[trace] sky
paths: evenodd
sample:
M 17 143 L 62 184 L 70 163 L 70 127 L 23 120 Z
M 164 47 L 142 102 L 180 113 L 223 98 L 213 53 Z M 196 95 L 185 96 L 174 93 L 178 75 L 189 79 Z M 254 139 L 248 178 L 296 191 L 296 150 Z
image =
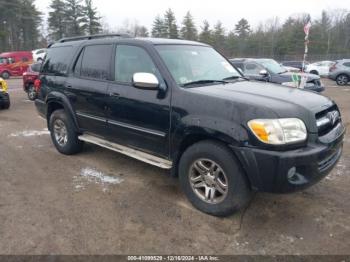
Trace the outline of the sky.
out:
M 105 23 L 109 24 L 110 28 L 114 29 L 122 26 L 125 21 L 133 22 L 137 21 L 140 25 L 144 25 L 150 28 L 156 15 L 163 15 L 166 10 L 170 8 L 174 11 L 179 25 L 188 10 L 195 19 L 196 25 L 200 26 L 205 19 L 213 26 L 219 19 L 227 29 L 231 30 L 240 18 L 246 18 L 253 27 L 257 27 L 259 23 L 271 18 L 278 16 L 283 21 L 290 15 L 301 13 L 308 13 L 315 18 L 319 17 L 322 11 L 331 9 L 346 8 L 350 8 L 350 0 L 251 0 L 201 0 L 175 0 L 170 1 L 164 0 L 128 0 L 124 1 L 110 0 L 93 0 L 94 4 L 97 8 Z M 51 0 L 36 0 L 36 5 L 44 14 L 48 14 L 48 7 Z

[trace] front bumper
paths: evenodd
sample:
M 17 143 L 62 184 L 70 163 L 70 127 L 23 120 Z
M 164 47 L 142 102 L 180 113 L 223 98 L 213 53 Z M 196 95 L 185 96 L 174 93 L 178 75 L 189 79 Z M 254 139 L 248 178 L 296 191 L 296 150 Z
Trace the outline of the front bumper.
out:
M 315 85 L 311 86 L 305 87 L 305 90 L 308 90 L 316 92 L 323 92 L 325 89 L 326 88 L 322 85 Z
M 341 156 L 343 145 L 344 132 L 333 142 L 326 145 L 319 143 L 310 143 L 307 147 L 295 150 L 282 152 L 276 151 L 263 150 L 254 148 L 242 147 L 235 147 L 234 151 L 244 168 L 254 189 L 265 192 L 282 193 L 288 193 L 304 189 L 316 183 L 325 177 L 334 168 Z

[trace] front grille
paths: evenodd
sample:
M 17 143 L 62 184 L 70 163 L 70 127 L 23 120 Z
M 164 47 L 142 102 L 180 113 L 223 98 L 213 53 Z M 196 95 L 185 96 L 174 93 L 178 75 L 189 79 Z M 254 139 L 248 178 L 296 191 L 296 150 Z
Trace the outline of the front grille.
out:
M 327 134 L 336 127 L 339 122 L 341 122 L 341 116 L 339 111 L 336 105 L 333 105 L 327 109 L 320 112 L 316 114 L 316 121 L 318 129 L 318 134 L 320 137 L 325 135 Z

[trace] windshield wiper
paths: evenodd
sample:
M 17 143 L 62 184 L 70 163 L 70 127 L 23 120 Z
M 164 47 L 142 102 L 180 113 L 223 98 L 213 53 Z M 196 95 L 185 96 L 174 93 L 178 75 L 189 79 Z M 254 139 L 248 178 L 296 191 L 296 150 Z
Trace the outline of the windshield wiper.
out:
M 181 85 L 183 87 L 185 87 L 193 85 L 207 84 L 214 83 L 219 83 L 226 84 L 230 82 L 223 80 L 196 80 L 198 81 L 194 81 L 186 83 Z
M 227 77 L 223 79 L 224 81 L 227 80 L 233 80 L 241 78 L 242 79 L 249 80 L 249 78 L 241 76 L 237 76 L 236 75 L 228 77 Z

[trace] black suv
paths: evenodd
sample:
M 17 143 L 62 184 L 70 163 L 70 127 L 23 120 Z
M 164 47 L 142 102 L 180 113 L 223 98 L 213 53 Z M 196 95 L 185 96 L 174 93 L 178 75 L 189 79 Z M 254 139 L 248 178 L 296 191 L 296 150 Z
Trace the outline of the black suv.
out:
M 46 118 L 53 142 L 58 151 L 64 154 L 74 154 L 82 149 L 83 141 L 96 144 L 159 167 L 172 170 L 179 178 L 182 189 L 195 207 L 209 214 L 221 216 L 230 214 L 247 204 L 253 190 L 272 192 L 290 192 L 305 188 L 317 182 L 329 173 L 341 156 L 343 140 L 345 130 L 336 104 L 326 97 L 307 91 L 265 83 L 248 81 L 222 56 L 208 45 L 189 41 L 145 38 L 131 38 L 123 36 L 91 36 L 84 38 L 63 39 L 49 48 L 36 86 L 40 88 L 39 97 L 35 103 L 40 114 Z

